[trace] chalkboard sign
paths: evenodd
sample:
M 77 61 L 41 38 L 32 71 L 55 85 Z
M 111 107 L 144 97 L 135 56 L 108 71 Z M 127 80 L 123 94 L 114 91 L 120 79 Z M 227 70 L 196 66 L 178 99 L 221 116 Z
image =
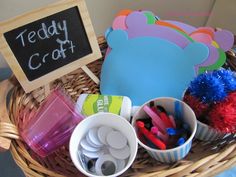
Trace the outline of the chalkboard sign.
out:
M 36 21 L 13 30 L 8 32 L 4 34 L 6 40 L 29 81 L 34 80 L 63 66 L 87 55 L 93 53 L 89 43 L 78 8 L 76 6 L 71 8 L 63 11 Z M 75 21 L 77 23 L 75 26 Z
M 22 16 L 1 24 L 1 50 L 3 54 L 23 88 L 28 92 L 62 76 L 97 59 L 101 57 L 98 45 L 96 39 L 86 7 L 85 2 L 81 0 L 71 0 L 60 2 Z

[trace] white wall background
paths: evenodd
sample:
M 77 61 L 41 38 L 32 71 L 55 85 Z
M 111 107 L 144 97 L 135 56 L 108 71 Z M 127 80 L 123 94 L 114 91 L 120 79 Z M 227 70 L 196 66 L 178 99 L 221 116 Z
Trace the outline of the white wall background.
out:
M 227 29 L 231 31 L 235 34 L 236 34 L 236 0 L 217 0 L 215 4 L 210 17 L 207 23 L 208 26 L 219 27 Z
M 138 10 L 138 9 L 149 10 L 153 12 L 160 17 L 164 19 L 173 19 L 178 20 L 197 26 L 202 26 L 206 23 L 212 8 L 215 0 L 86 0 L 88 8 L 97 36 L 102 35 L 106 28 L 110 26 L 115 16 L 119 11 L 123 9 L 127 9 Z M 21 14 L 57 1 L 58 0 L 0 0 L 0 21 L 6 20 L 13 17 Z M 2 56 L 0 54 L 0 67 L 6 67 L 7 65 Z

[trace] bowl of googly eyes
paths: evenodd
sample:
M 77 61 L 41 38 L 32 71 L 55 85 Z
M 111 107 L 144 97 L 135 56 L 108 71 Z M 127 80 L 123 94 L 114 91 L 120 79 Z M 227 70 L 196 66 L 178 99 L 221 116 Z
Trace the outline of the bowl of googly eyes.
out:
M 93 115 L 86 118 L 77 125 L 72 134 L 69 145 L 70 155 L 73 162 L 77 169 L 85 175 L 88 176 L 98 177 L 99 176 L 110 176 L 108 177 L 118 176 L 125 172 L 131 165 L 135 159 L 137 153 L 138 145 L 136 134 L 134 129 L 128 121 L 124 118 L 118 115 L 110 113 L 98 113 Z

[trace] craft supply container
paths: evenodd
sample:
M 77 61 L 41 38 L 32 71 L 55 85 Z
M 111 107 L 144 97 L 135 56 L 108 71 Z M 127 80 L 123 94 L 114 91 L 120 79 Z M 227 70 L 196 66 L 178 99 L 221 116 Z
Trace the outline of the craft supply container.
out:
M 158 161 L 165 163 L 172 163 L 182 159 L 188 154 L 190 150 L 192 145 L 192 141 L 196 132 L 197 127 L 197 123 L 195 115 L 192 109 L 185 103 L 175 98 L 163 97 L 164 98 L 159 98 L 151 100 L 146 103 L 140 107 L 140 108 L 135 114 L 133 117 L 132 122 L 133 127 L 135 127 L 136 131 L 137 135 L 138 134 L 138 130 L 135 124 L 137 120 L 142 119 L 148 118 L 150 119 L 143 109 L 144 105 L 150 106 L 150 102 L 153 102 L 155 106 L 157 105 L 161 106 L 165 109 L 168 114 L 173 115 L 175 119 L 181 119 L 180 121 L 188 125 L 191 133 L 190 137 L 189 137 L 183 145 L 171 149 L 161 150 L 152 148 L 145 144 L 141 141 L 138 138 L 138 142 L 150 155 L 151 156 Z
M 64 145 L 69 139 L 74 129 L 79 122 L 83 120 L 83 116 L 82 116 L 74 111 L 74 105 L 72 101 L 65 95 L 63 93 L 60 89 L 55 89 L 47 98 L 43 104 L 40 107 L 37 112 L 22 129 L 20 134 L 23 138 L 26 143 L 30 146 L 33 151 L 42 157 L 47 156 L 57 149 Z
M 130 147 L 130 155 L 128 161 L 127 161 L 124 169 L 110 176 L 119 176 L 127 170 L 132 164 L 135 159 L 137 153 L 138 145 L 136 134 L 133 128 L 127 120 L 126 121 L 124 117 L 110 113 L 99 113 L 92 115 L 83 120 L 75 129 L 71 137 L 70 142 L 70 153 L 72 160 L 75 165 L 81 172 L 87 176 L 93 176 L 95 177 L 99 175 L 93 175 L 85 170 L 81 165 L 81 162 L 79 161 L 78 154 L 78 150 L 80 142 L 85 136 L 88 131 L 93 128 L 102 126 L 106 126 L 114 129 L 120 132 L 127 138 L 129 147 Z
M 53 177 L 80 176 L 81 174 L 71 161 L 68 145 L 64 146 L 48 157 L 44 159 L 38 156 L 27 147 L 26 144 L 19 135 L 19 128 L 29 116 L 30 112 L 20 118 L 18 113 L 25 109 L 31 110 L 39 108 L 40 103 L 45 99 L 45 91 L 48 87 L 42 87 L 28 94 L 27 95 L 13 77 L 13 78 L 0 83 L 0 132 L 1 150 L 10 150 L 13 157 L 18 166 L 22 169 L 26 176 L 35 177 L 40 177 L 49 176 Z M 177 162 L 170 164 L 164 164 L 157 161 L 150 156 L 144 148 L 140 147 L 135 160 L 131 166 L 122 176 L 172 176 L 176 177 L 189 176 L 213 176 L 223 171 L 236 165 L 236 148 L 235 139 L 233 134 L 225 139 L 209 142 L 203 142 L 199 140 L 193 139 L 192 146 L 187 156 L 183 159 Z M 57 80 L 50 84 L 50 90 L 58 86 L 64 87 L 68 95 L 70 95 L 75 102 L 81 93 L 99 93 L 99 86 L 88 77 L 81 68 L 75 71 Z M 99 78 L 103 58 L 87 65 Z M 234 70 L 236 69 L 236 55 L 231 52 L 224 67 L 229 67 Z M 107 46 L 105 39 L 101 36 L 98 41 L 104 57 Z M 10 100 L 7 108 L 6 106 L 6 96 L 10 93 L 9 97 Z M 12 89 L 12 93 L 8 91 Z
M 201 122 L 197 120 L 197 129 L 195 137 L 200 140 L 205 141 L 212 141 L 216 140 L 221 139 L 227 134 L 225 133 L 223 133 L 209 126 L 208 125 Z
M 197 119 L 197 130 L 195 136 L 196 139 L 207 142 L 208 141 L 212 141 L 222 139 L 226 134 L 227 136 L 227 133 L 223 133 L 204 123 L 203 123 Z M 183 98 L 184 98 L 185 93 L 184 91 Z

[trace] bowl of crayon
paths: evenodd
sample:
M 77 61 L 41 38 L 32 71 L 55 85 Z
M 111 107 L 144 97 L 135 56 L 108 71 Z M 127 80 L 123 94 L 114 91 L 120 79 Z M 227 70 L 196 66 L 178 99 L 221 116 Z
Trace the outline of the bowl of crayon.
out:
M 138 142 L 149 154 L 151 156 L 158 161 L 165 163 L 172 163 L 182 159 L 186 157 L 192 146 L 192 141 L 197 129 L 197 122 L 196 117 L 192 109 L 185 103 L 180 100 L 174 98 L 166 97 L 161 97 L 149 101 L 142 105 L 134 115 L 132 120 L 132 124 L 135 129 L 138 138 Z

